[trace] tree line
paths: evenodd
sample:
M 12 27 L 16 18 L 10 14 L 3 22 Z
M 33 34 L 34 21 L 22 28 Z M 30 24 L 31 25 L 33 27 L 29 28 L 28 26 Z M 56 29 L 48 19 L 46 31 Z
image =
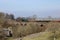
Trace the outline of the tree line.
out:
M 36 15 L 34 15 L 31 17 L 19 17 L 15 18 L 14 14 L 10 14 L 2 12 L 0 12 L 0 18 L 8 19 L 15 20 L 18 22 L 22 21 L 23 22 L 28 22 L 28 21 L 33 19 L 34 20 L 37 18 Z

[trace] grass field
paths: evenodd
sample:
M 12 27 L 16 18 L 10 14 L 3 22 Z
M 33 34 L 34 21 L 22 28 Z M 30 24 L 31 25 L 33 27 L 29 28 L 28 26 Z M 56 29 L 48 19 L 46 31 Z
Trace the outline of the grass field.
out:
M 34 36 L 27 36 L 23 38 L 23 40 L 54 40 L 54 37 L 53 37 L 54 36 L 54 33 L 51 32 L 43 32 L 38 34 L 34 34 Z M 60 33 L 58 33 L 56 34 L 56 40 L 60 40 Z M 35 35 L 36 35 L 36 38 Z M 37 35 L 39 35 L 37 36 Z M 59 36 L 58 36 L 59 35 Z M 32 38 L 31 38 L 32 37 Z
M 40 32 L 42 33 L 37 33 L 29 35 L 21 39 L 24 40 L 54 40 L 54 33 L 50 32 Z M 60 34 L 57 30 L 56 36 L 56 40 L 60 40 Z M 14 40 L 14 38 L 8 38 L 8 40 Z

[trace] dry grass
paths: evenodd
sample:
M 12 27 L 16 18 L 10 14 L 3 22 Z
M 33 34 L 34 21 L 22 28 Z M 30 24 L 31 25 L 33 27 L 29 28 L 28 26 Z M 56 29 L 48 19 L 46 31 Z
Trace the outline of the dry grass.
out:
M 39 36 L 36 36 L 36 37 L 32 36 L 33 38 L 31 38 L 31 36 L 24 37 L 23 40 L 53 40 L 53 36 L 54 34 L 52 32 L 43 32 L 39 34 Z M 59 35 L 60 33 L 55 34 L 57 35 L 56 37 L 58 38 L 56 40 L 60 40 L 60 35 Z M 34 35 L 38 35 L 38 34 L 34 34 Z M 58 35 L 59 35 L 59 36 Z

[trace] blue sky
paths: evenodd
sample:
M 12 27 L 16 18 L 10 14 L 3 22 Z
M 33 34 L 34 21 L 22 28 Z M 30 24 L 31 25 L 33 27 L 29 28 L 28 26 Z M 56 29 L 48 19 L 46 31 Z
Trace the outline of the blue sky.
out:
M 16 17 L 21 16 L 25 16 L 25 17 L 34 15 L 35 14 L 39 17 L 46 17 L 50 16 L 55 17 L 60 17 L 60 0 L 0 0 L 0 11 L 3 12 L 13 13 Z

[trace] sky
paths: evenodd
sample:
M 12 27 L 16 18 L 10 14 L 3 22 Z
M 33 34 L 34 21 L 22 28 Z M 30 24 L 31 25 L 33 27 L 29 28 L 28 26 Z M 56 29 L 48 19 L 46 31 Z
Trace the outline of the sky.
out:
M 6 12 L 4 13 L 14 14 L 16 18 L 17 17 L 22 16 L 26 17 L 34 15 L 37 15 L 37 17 L 46 17 L 50 16 L 55 17 L 60 17 L 60 0 L 0 0 L 0 12 Z

